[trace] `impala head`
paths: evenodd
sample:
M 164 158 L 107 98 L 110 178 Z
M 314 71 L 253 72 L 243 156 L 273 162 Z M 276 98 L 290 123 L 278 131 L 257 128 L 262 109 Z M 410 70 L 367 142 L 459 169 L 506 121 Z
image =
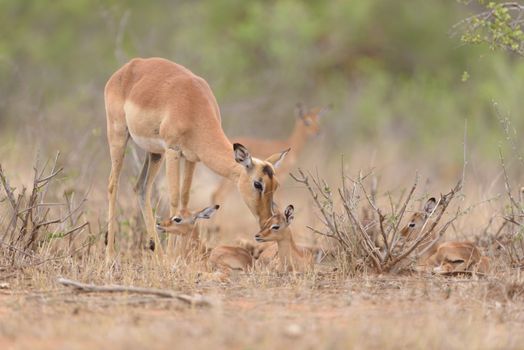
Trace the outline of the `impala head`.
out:
M 171 234 L 182 235 L 187 235 L 191 234 L 194 230 L 198 220 L 203 219 L 207 219 L 211 218 L 214 213 L 219 209 L 219 205 L 215 205 L 210 207 L 205 208 L 197 212 L 191 212 L 186 209 L 181 211 L 176 215 L 167 220 L 161 222 L 156 225 L 158 231 L 167 233 Z
M 262 160 L 252 157 L 247 149 L 239 143 L 234 143 L 234 149 L 235 161 L 245 168 L 240 173 L 237 184 L 239 191 L 247 205 L 253 214 L 257 216 L 261 225 L 266 219 L 272 215 L 273 205 L 273 194 L 277 189 L 279 184 L 275 174 L 275 170 L 282 162 L 290 149 L 284 151 L 273 155 L 266 159 Z
M 318 136 L 321 130 L 320 127 L 320 118 L 324 115 L 331 110 L 331 106 L 326 107 L 322 108 L 315 108 L 307 109 L 302 103 L 298 103 L 296 107 L 296 115 L 298 119 L 301 123 L 300 125 L 304 128 L 306 135 L 310 137 Z
M 279 241 L 287 238 L 286 235 L 290 233 L 287 229 L 294 218 L 294 209 L 293 205 L 288 205 L 285 210 L 283 214 L 279 213 L 275 214 L 268 219 L 262 227 L 260 231 L 255 235 L 255 240 L 258 242 Z
M 415 237 L 419 233 L 423 226 L 426 221 L 432 212 L 435 210 L 437 203 L 436 198 L 432 197 L 428 199 L 424 206 L 423 211 L 413 213 L 409 219 L 408 223 L 404 226 L 400 232 L 403 237 Z
M 433 268 L 433 272 L 436 273 L 443 273 L 462 272 L 467 271 L 469 267 L 464 259 L 459 258 L 453 260 L 447 259 L 443 260 L 440 265 Z

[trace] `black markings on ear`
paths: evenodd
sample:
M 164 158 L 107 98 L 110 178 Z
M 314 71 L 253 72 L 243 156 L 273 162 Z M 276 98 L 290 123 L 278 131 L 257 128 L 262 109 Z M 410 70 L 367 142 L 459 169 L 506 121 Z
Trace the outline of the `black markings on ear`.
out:
M 297 118 L 301 118 L 302 119 L 307 113 L 305 106 L 300 102 L 296 104 L 295 113 Z
M 287 222 L 290 223 L 294 218 L 294 206 L 290 204 L 290 205 L 287 206 L 284 212 L 284 216 L 285 216 Z
M 246 147 L 245 148 L 242 144 L 236 143 L 233 145 L 235 160 L 236 162 L 244 166 L 248 169 L 252 168 L 253 164 L 252 163 L 252 158 L 249 152 Z
M 436 198 L 432 197 L 430 198 L 429 198 L 424 207 L 424 210 L 427 215 L 431 214 L 435 208 L 437 204 Z

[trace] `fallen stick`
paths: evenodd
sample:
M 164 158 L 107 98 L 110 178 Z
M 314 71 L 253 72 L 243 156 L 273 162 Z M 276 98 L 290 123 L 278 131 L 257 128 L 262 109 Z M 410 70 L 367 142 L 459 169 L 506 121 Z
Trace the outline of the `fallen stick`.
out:
M 87 284 L 64 278 L 58 278 L 57 282 L 65 286 L 72 287 L 77 291 L 88 292 L 99 292 L 114 293 L 123 292 L 141 294 L 158 296 L 164 298 L 174 298 L 193 306 L 211 306 L 212 304 L 208 299 L 201 295 L 194 295 L 194 296 L 183 294 L 178 294 L 171 291 L 160 289 L 118 285 L 104 285 L 100 286 L 92 284 Z

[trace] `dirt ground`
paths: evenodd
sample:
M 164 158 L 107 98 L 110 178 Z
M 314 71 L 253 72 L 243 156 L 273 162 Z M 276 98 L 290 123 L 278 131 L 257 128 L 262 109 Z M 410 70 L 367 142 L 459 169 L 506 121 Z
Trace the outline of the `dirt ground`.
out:
M 79 293 L 52 281 L 50 275 L 41 276 L 17 274 L 7 289 L 0 290 L 0 349 L 77 349 L 108 348 L 114 349 L 213 348 L 225 349 L 298 348 L 314 349 L 373 348 L 518 349 L 524 347 L 524 285 L 503 283 L 500 278 L 413 276 L 399 277 L 369 276 L 365 278 L 344 279 L 334 274 L 295 276 L 277 276 L 260 272 L 239 276 L 227 283 L 196 277 L 177 281 L 167 278 L 153 286 L 201 294 L 212 302 L 212 306 L 202 307 L 189 306 L 177 300 L 133 294 Z M 150 280 L 158 281 L 153 275 Z

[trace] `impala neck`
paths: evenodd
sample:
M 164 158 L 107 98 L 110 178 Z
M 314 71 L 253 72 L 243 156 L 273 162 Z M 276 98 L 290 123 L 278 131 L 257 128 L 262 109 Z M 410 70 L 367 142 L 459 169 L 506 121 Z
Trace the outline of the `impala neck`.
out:
M 278 249 L 278 254 L 280 262 L 283 266 L 290 266 L 302 257 L 302 253 L 298 249 L 293 239 L 291 230 L 288 226 L 283 234 L 284 238 L 281 240 L 277 241 Z
M 192 148 L 195 152 L 200 160 L 202 162 L 215 173 L 232 181 L 238 186 L 240 175 L 245 171 L 244 167 L 235 161 L 234 156 L 233 146 L 220 127 L 218 132 L 202 132 L 199 140 Z M 266 221 L 273 215 L 272 209 L 273 197 L 273 193 L 265 193 L 261 195 L 264 197 L 257 200 L 250 200 L 241 193 L 244 201 L 252 213 L 257 219 L 261 228 Z
M 193 148 L 202 162 L 212 171 L 221 176 L 229 179 L 236 183 L 243 168 L 242 166 L 235 161 L 234 156 L 233 146 L 220 127 L 218 132 L 214 132 L 200 133 L 200 140 Z
M 288 140 L 289 144 L 295 155 L 300 154 L 305 146 L 308 136 L 306 127 L 303 122 L 299 119 L 297 119 L 293 130 Z
M 203 250 L 204 246 L 200 238 L 200 229 L 198 223 L 193 229 L 190 234 L 178 236 L 176 239 L 176 243 L 175 247 L 174 254 L 176 258 L 185 258 L 194 253 L 199 253 Z

